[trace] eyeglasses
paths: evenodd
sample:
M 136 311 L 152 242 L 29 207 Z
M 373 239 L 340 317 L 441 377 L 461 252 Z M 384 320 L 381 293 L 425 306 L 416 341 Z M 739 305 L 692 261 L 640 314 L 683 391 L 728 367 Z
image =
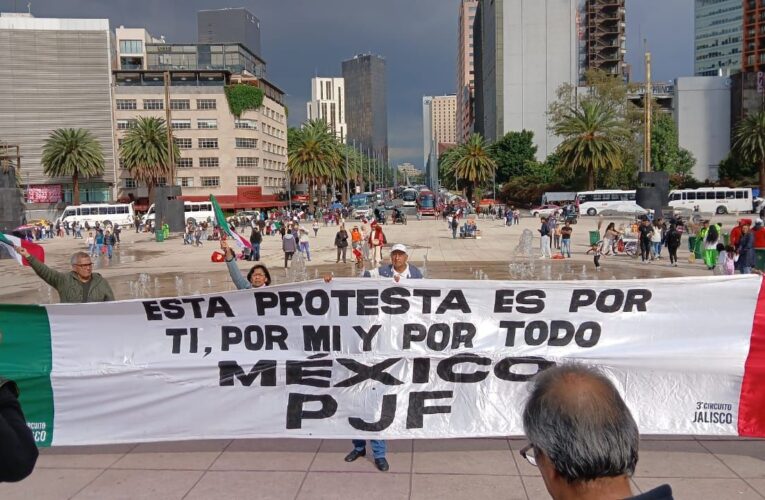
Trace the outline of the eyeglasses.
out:
M 266 275 L 262 273 L 253 273 L 252 276 L 255 277 L 265 277 Z
M 533 444 L 530 443 L 520 450 L 520 455 L 529 462 L 532 466 L 537 466 L 536 450 Z
M 75 267 L 91 267 L 94 265 L 91 263 L 88 263 L 84 264 L 75 264 Z

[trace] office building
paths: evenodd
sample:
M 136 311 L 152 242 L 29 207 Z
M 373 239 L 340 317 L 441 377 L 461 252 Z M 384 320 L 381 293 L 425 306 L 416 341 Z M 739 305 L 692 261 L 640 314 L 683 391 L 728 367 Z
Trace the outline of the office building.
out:
M 345 121 L 345 99 L 344 82 L 343 78 L 327 78 L 315 77 L 311 79 L 311 101 L 307 103 L 307 116 L 308 120 L 320 119 L 324 121 L 332 132 L 341 142 L 345 142 L 347 135 L 347 127 Z
M 730 77 L 681 77 L 676 79 L 675 89 L 674 110 L 675 120 L 678 130 L 679 146 L 691 152 L 696 159 L 696 163 L 692 172 L 693 177 L 700 180 L 717 180 L 719 176 L 719 165 L 729 154 L 731 146 L 731 122 L 727 119 L 731 114 L 731 92 Z
M 694 73 L 698 76 L 724 76 L 741 71 L 742 66 L 743 20 L 743 8 L 744 4 L 753 2 L 738 0 L 695 0 L 695 34 Z
M 23 186 L 37 187 L 63 193 L 63 201 L 71 201 L 72 180 L 68 177 L 50 178 L 44 174 L 41 162 L 43 146 L 53 130 L 61 128 L 84 128 L 94 136 L 102 148 L 105 161 L 105 172 L 100 176 L 80 180 L 80 198 L 82 202 L 105 201 L 112 199 L 115 182 L 115 151 L 112 130 L 111 64 L 112 54 L 109 23 L 107 19 L 81 19 L 37 18 L 27 14 L 13 14 L 1 13 L 0 18 L 0 54 L 4 54 L 0 67 L 0 139 L 6 143 L 20 146 L 21 164 L 21 182 Z
M 428 157 L 434 152 L 436 161 L 440 155 L 438 146 L 442 144 L 447 145 L 452 145 L 457 142 L 456 123 L 457 95 L 434 96 L 427 96 L 423 97 L 423 133 L 424 163 L 426 166 Z
M 583 69 L 598 69 L 609 75 L 628 81 L 627 67 L 625 63 L 626 45 L 626 15 L 625 0 L 586 0 L 583 11 L 577 17 L 579 25 L 584 18 L 584 53 L 585 59 Z M 582 77 L 585 71 L 581 71 Z M 577 27 L 581 30 L 582 26 Z
M 115 69 L 132 70 L 147 69 L 147 46 L 151 44 L 163 44 L 165 40 L 152 36 L 146 29 L 140 28 L 127 28 L 121 26 L 115 29 L 115 44 L 116 54 Z
M 415 178 L 421 176 L 423 172 L 415 167 L 412 163 L 404 163 L 399 165 L 398 165 L 397 169 L 399 174 L 403 176 L 407 181 L 411 178 Z
M 758 72 L 765 71 L 765 5 L 762 1 L 748 0 L 742 0 L 743 12 L 743 39 L 742 70 L 745 72 Z
M 462 0 L 459 9 L 457 66 L 458 64 L 457 83 L 456 128 L 457 142 L 464 142 L 473 131 L 475 86 L 474 65 L 474 37 L 473 26 L 478 0 Z
M 496 141 L 509 131 L 532 130 L 540 161 L 553 152 L 560 141 L 547 127 L 547 113 L 549 105 L 557 99 L 557 90 L 563 84 L 577 85 L 579 78 L 579 35 L 576 22 L 580 4 L 579 0 L 480 0 L 476 16 L 474 39 L 476 51 L 476 130 L 490 141 Z
M 203 10 L 197 12 L 198 34 L 197 40 L 201 44 L 210 44 L 214 45 L 227 44 L 241 44 L 257 57 L 261 57 L 260 20 L 245 8 L 223 8 L 225 9 Z
M 385 76 L 386 66 L 385 61 L 382 57 L 372 54 L 361 54 L 342 62 L 342 74 L 345 85 L 345 105 L 348 143 L 354 143 L 362 151 L 378 158 L 387 164 L 388 156 L 387 102 Z

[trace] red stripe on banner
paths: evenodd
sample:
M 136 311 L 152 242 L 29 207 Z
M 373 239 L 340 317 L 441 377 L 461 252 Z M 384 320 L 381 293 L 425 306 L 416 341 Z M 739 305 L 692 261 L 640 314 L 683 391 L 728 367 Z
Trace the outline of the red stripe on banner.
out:
M 749 353 L 746 361 L 739 406 L 738 427 L 739 436 L 758 437 L 765 437 L 765 280 L 763 278 L 753 319 L 753 324 L 751 336 Z

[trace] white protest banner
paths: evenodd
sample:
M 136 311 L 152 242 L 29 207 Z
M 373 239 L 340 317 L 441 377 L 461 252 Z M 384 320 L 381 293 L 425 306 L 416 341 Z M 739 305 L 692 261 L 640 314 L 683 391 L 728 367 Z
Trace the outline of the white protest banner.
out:
M 18 380 L 24 408 L 39 445 L 68 445 L 222 438 L 285 437 L 338 438 L 440 438 L 521 435 L 521 412 L 528 393 L 528 381 L 535 373 L 560 363 L 579 362 L 597 366 L 617 384 L 643 433 L 765 436 L 765 297 L 759 276 L 649 280 L 557 282 L 509 282 L 491 281 L 334 279 L 333 283 L 311 282 L 219 294 L 92 304 L 29 306 L 0 305 L 0 375 Z

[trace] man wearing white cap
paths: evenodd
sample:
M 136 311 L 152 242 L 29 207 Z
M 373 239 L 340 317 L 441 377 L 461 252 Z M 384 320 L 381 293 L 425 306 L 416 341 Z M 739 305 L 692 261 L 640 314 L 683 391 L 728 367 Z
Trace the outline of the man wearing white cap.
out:
M 412 265 L 408 264 L 408 250 L 406 246 L 400 243 L 392 246 L 390 254 L 391 264 L 382 266 L 376 269 L 364 272 L 363 277 L 370 277 L 374 278 L 383 277 L 393 277 L 397 282 L 401 279 L 422 279 L 423 275 L 419 269 Z

